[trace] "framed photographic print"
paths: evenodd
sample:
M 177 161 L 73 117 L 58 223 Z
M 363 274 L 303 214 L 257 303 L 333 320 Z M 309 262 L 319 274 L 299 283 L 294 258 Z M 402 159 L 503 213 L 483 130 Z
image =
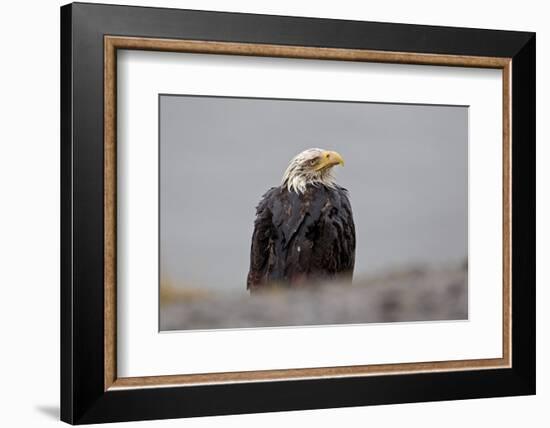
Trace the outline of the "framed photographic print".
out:
M 61 420 L 74 424 L 535 394 L 535 37 L 533 33 L 75 3 L 61 8 L 61 190 L 62 194 L 61 369 Z

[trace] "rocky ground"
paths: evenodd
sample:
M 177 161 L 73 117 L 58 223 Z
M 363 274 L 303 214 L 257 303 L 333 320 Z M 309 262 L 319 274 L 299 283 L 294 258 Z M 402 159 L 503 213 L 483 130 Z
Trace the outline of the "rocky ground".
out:
M 437 269 L 410 269 L 378 276 L 373 278 L 355 279 L 352 286 L 327 285 L 314 288 L 306 288 L 290 291 L 277 290 L 261 295 L 236 295 L 210 294 L 185 290 L 172 291 L 161 296 L 161 330 L 210 329 L 342 324 L 446 320 L 468 319 L 467 267 L 463 266 Z

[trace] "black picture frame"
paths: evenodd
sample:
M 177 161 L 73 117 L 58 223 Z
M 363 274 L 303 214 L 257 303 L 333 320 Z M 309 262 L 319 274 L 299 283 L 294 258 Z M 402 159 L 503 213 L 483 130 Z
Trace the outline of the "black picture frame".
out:
M 535 389 L 535 108 L 535 33 L 291 17 L 75 3 L 61 7 L 61 420 L 76 424 L 355 406 L 535 394 Z M 502 57 L 512 58 L 512 266 L 512 368 L 374 376 L 152 388 L 104 391 L 104 180 L 103 122 L 104 118 L 104 35 L 358 49 L 435 54 Z

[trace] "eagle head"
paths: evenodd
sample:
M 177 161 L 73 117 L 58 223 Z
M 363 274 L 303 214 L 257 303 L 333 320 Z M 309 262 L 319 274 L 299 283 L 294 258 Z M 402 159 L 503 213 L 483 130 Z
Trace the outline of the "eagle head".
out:
M 303 193 L 308 184 L 319 185 L 324 185 L 330 187 L 334 187 L 335 183 L 332 173 L 332 168 L 336 165 L 344 165 L 344 161 L 339 153 L 318 148 L 310 148 L 296 155 L 290 162 L 283 176 L 282 185 L 290 191 L 294 191 L 298 193 Z

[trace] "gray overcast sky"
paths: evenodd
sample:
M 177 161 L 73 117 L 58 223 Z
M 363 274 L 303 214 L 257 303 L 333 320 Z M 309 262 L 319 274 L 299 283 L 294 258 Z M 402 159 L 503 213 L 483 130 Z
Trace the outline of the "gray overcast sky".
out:
M 338 151 L 346 161 L 345 168 L 336 168 L 337 182 L 349 190 L 357 231 L 356 276 L 418 264 L 436 265 L 440 263 L 459 262 L 467 257 L 467 211 L 468 108 L 464 107 L 231 98 L 162 95 L 160 101 L 160 222 L 161 279 L 170 279 L 175 285 L 212 288 L 230 292 L 244 292 L 256 205 L 265 191 L 279 183 L 289 160 L 300 151 L 314 146 Z

